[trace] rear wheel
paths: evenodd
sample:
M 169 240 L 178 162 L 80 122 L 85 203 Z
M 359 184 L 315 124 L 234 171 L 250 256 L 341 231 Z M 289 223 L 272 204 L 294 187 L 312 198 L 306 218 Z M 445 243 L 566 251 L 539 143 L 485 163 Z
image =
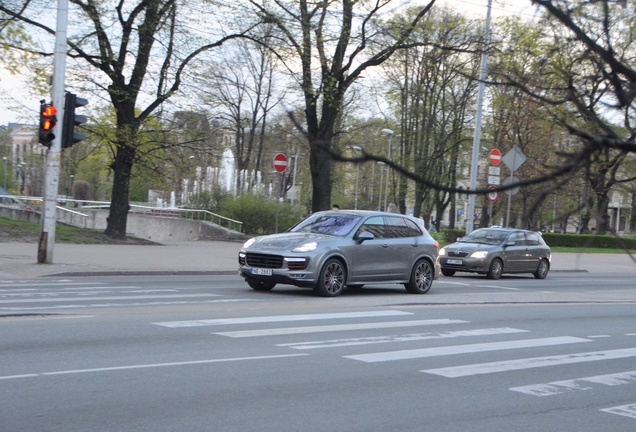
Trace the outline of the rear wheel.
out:
M 500 279 L 503 269 L 503 264 L 501 260 L 497 258 L 491 262 L 487 275 L 487 278 L 495 280 Z
M 545 279 L 548 273 L 549 269 L 549 264 L 547 260 L 545 259 L 541 259 L 538 265 L 537 269 L 533 274 L 536 279 Z
M 314 288 L 314 291 L 319 295 L 326 297 L 334 297 L 339 295 L 345 287 L 346 273 L 344 266 L 338 259 L 329 259 L 323 267 L 320 273 L 318 282 Z
M 257 291 L 269 291 L 273 289 L 275 287 L 276 283 L 271 282 L 249 281 L 248 280 L 248 285 L 253 289 Z
M 442 269 L 441 271 L 444 276 L 452 277 L 456 272 L 455 270 L 446 269 Z
M 413 268 L 409 282 L 404 285 L 408 292 L 414 294 L 424 294 L 428 292 L 432 285 L 434 275 L 433 268 L 429 261 L 422 259 L 417 262 Z

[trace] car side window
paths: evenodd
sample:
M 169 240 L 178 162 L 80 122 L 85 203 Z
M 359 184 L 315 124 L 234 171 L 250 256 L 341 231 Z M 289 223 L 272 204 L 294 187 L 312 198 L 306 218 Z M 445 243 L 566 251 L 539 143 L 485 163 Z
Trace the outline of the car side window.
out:
M 387 225 L 389 236 L 393 238 L 400 238 L 407 237 L 411 236 L 409 228 L 406 223 L 406 219 L 399 217 L 385 217 Z
M 409 230 L 409 237 L 417 237 L 422 235 L 423 233 L 416 223 L 411 220 L 407 219 L 403 219 L 406 221 L 407 226 Z
M 527 233 L 526 236 L 526 244 L 530 246 L 537 246 L 541 244 L 540 238 L 538 234 L 534 233 Z
M 359 229 L 355 236 L 357 236 L 361 233 L 366 231 L 372 233 L 376 239 L 381 238 L 387 237 L 385 229 L 384 218 L 380 216 L 375 216 L 366 220 L 363 224 Z
M 508 241 L 514 241 L 516 246 L 522 246 L 526 244 L 525 240 L 525 236 L 523 232 L 514 232 L 509 236 Z

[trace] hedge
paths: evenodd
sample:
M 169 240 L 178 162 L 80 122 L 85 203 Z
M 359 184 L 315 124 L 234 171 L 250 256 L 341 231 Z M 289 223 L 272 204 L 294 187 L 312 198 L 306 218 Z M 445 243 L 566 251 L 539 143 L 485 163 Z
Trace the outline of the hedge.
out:
M 636 238 L 618 238 L 612 235 L 565 234 L 551 233 L 542 233 L 542 236 L 548 245 L 552 247 L 590 248 L 624 249 L 622 248 L 636 249 Z M 445 229 L 441 231 L 445 242 L 450 243 L 455 242 L 457 238 L 465 235 L 465 230 L 451 229 Z

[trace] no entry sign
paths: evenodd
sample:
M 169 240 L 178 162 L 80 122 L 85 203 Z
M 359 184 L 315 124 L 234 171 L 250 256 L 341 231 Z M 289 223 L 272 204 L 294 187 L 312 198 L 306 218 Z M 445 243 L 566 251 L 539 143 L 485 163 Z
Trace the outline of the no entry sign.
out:
M 279 153 L 275 155 L 273 163 L 274 164 L 274 168 L 277 172 L 282 173 L 287 169 L 287 159 L 286 155 L 282 153 Z
M 495 166 L 499 165 L 501 161 L 502 156 L 500 150 L 496 149 L 492 149 L 489 156 L 490 163 Z

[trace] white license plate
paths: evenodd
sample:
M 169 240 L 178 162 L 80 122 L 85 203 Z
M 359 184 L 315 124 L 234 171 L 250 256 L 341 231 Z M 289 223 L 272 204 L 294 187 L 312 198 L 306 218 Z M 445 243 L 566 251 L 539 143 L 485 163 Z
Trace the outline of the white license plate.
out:
M 250 273 L 251 271 L 251 274 L 268 276 L 272 276 L 272 269 L 271 269 L 251 268 Z
M 460 265 L 462 264 L 462 260 L 451 259 L 447 259 L 446 264 L 456 265 Z

